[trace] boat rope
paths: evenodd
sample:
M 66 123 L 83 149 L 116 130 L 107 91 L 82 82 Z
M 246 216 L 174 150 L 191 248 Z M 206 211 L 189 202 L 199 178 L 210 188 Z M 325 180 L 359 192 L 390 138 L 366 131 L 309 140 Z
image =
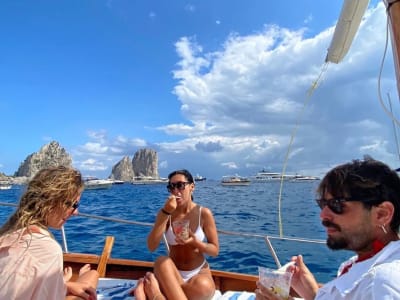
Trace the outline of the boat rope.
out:
M 282 239 L 283 235 L 283 227 L 281 203 L 282 199 L 283 186 L 284 180 L 284 176 L 286 172 L 286 169 L 292 148 L 293 142 L 302 119 L 305 109 L 310 101 L 313 94 L 316 89 L 320 84 L 322 82 L 323 76 L 326 72 L 328 67 L 329 62 L 325 62 L 322 67 L 320 72 L 317 78 L 311 85 L 307 92 L 307 95 L 304 102 L 295 124 L 295 126 L 292 132 L 291 136 L 285 157 L 281 174 L 280 183 L 279 193 L 278 198 L 278 217 L 279 235 Z
M 397 132 L 397 128 L 395 122 L 394 123 L 392 119 L 393 130 L 395 141 L 397 152 L 397 154 L 400 162 L 400 150 L 398 136 Z M 391 100 L 389 92 L 387 95 L 390 109 L 390 111 L 393 115 L 393 112 Z
M 385 45 L 383 55 L 381 61 L 378 78 L 378 97 L 380 104 L 382 107 L 384 111 L 394 123 L 398 126 L 400 126 L 400 122 L 386 106 L 384 103 L 381 90 L 381 82 L 382 72 L 384 67 L 384 63 L 385 61 L 388 48 L 389 33 L 390 21 L 391 17 L 389 12 L 388 11 L 387 16 L 386 32 Z

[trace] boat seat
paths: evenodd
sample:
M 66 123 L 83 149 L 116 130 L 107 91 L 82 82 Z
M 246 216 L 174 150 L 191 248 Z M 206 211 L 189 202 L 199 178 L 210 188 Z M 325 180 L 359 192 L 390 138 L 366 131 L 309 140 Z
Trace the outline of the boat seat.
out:
M 97 300 L 131 300 L 136 299 L 128 293 L 136 286 L 137 280 L 120 279 L 100 278 L 97 289 Z M 240 291 L 228 291 L 223 294 L 217 289 L 212 300 L 255 300 L 255 294 L 250 292 Z

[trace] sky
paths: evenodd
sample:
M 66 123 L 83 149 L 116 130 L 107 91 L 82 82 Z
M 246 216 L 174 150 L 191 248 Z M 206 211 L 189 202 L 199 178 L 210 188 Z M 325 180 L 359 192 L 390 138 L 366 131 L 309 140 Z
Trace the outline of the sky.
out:
M 52 141 L 57 141 L 72 157 L 74 166 L 87 176 L 108 177 L 113 166 L 125 156 L 132 158 L 137 150 L 147 148 L 157 150 L 160 176 L 165 177 L 173 170 L 183 168 L 206 177 L 217 179 L 224 175 L 237 174 L 247 177 L 263 169 L 277 172 L 296 173 L 320 176 L 335 165 L 368 155 L 385 162 L 395 169 L 400 166 L 393 123 L 379 102 L 379 91 L 386 106 L 391 101 L 393 113 L 398 115 L 399 106 L 390 41 L 385 53 L 387 19 L 382 1 L 371 1 L 350 50 L 340 64 L 324 63 L 343 1 L 290 0 L 286 1 L 244 0 L 155 1 L 145 0 L 43 0 L 39 1 L 3 0 L 0 4 L 0 112 L 3 129 L 0 133 L 0 172 L 12 176 L 26 157 Z M 307 93 L 317 78 L 319 83 L 313 93 Z

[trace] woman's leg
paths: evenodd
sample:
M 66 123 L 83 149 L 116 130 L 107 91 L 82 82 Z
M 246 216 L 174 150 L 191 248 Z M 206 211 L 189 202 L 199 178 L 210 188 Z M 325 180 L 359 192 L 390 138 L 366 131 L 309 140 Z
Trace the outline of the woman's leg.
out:
M 182 287 L 185 293 L 187 298 L 193 300 L 207 300 L 212 299 L 215 292 L 215 284 L 212 277 L 210 269 L 208 267 L 202 269 L 198 274 L 194 276 L 185 283 L 184 283 Z
M 167 299 L 182 300 L 187 300 L 188 298 L 182 288 L 184 282 L 174 263 L 170 258 L 165 256 L 160 256 L 162 257 L 158 257 L 154 264 L 154 274 L 157 279 L 163 293 Z

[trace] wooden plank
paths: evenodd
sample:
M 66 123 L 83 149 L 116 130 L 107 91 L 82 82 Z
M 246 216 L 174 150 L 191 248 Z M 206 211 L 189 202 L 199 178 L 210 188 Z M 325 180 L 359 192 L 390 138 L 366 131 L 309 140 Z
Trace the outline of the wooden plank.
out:
M 105 246 L 104 246 L 102 254 L 101 254 L 97 268 L 98 273 L 100 278 L 105 276 L 106 272 L 107 263 L 111 255 L 111 253 L 115 238 L 112 236 L 107 236 L 105 242 Z

